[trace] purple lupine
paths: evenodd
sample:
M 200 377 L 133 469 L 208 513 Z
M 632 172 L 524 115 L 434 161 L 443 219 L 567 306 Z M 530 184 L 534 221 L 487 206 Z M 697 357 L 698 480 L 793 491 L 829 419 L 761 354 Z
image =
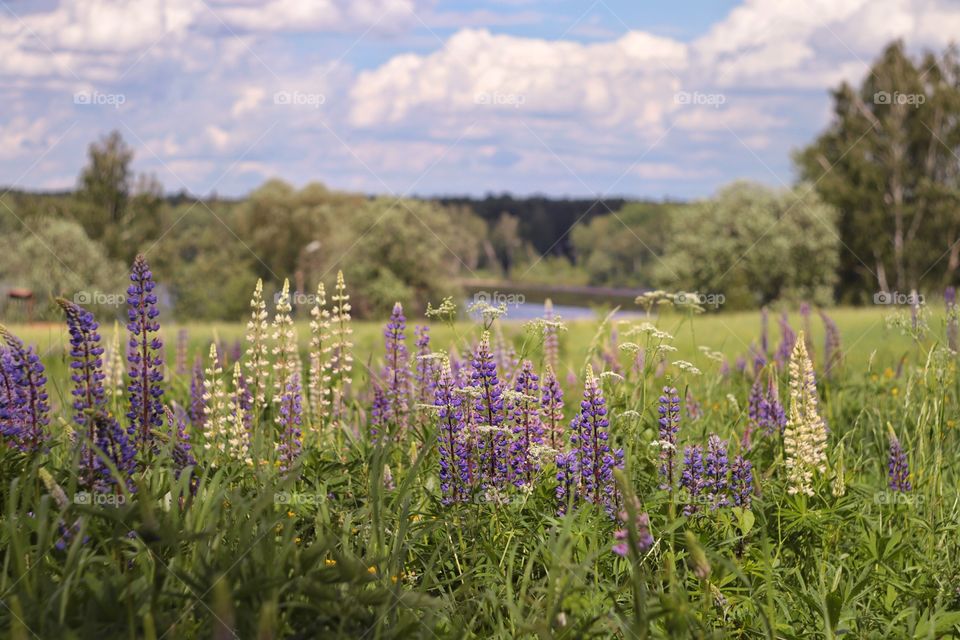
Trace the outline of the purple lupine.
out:
M 563 400 L 563 393 L 552 367 L 548 366 L 541 388 L 541 421 L 547 434 L 550 447 L 556 450 L 560 448 L 563 436 L 564 425 Z
M 660 488 L 669 491 L 673 491 L 675 480 L 675 467 L 677 443 L 677 436 L 680 424 L 680 399 L 676 388 L 667 386 L 663 388 L 662 394 L 658 400 L 660 457 L 661 461 L 659 469 L 661 480 Z
M 764 426 L 765 435 L 772 435 L 777 432 L 783 433 L 787 423 L 787 417 L 786 412 L 779 398 L 779 392 L 777 379 L 775 375 L 770 375 L 768 382 L 767 392 L 764 407 Z
M 684 409 L 688 418 L 692 421 L 698 420 L 703 414 L 701 404 L 696 399 L 690 389 L 687 389 L 684 401 Z
M 782 312 L 779 322 L 781 337 L 777 352 L 774 358 L 781 370 L 789 360 L 796 341 L 796 335 L 789 323 L 788 313 Z
M 734 367 L 737 372 L 742 375 L 745 374 L 747 367 L 747 361 L 745 357 L 741 355 L 736 358 Z
M 93 427 L 89 413 L 102 409 L 106 403 L 106 397 L 103 385 L 104 376 L 102 356 L 104 352 L 98 330 L 99 326 L 91 312 L 76 304 L 59 297 L 56 301 L 64 311 L 70 336 L 71 378 L 74 384 L 71 393 L 74 399 L 72 405 L 75 412 L 72 420 L 81 428 L 88 427 L 87 437 L 93 440 Z
M 474 416 L 485 435 L 479 442 L 480 474 L 486 487 L 500 487 L 506 482 L 508 473 L 507 446 L 507 438 L 502 424 L 504 420 L 504 404 L 502 396 L 502 387 L 497 375 L 497 367 L 490 349 L 488 333 L 484 333 L 472 360 L 471 386 L 475 389 Z
M 390 404 L 381 386 L 376 382 L 372 382 L 372 395 L 370 427 L 370 432 L 371 438 L 374 442 L 378 442 L 381 436 L 388 438 L 389 421 L 391 412 L 390 408 Z
M 712 510 L 729 505 L 728 491 L 729 483 L 729 462 L 727 452 L 727 443 L 715 434 L 711 434 L 708 440 L 707 451 L 704 461 L 704 477 L 707 493 Z
M 829 377 L 835 367 L 840 364 L 842 358 L 840 333 L 837 325 L 822 309 L 819 314 L 823 323 L 825 330 L 824 359 L 824 372 L 825 376 Z
M 685 446 L 684 453 L 683 471 L 680 480 L 680 486 L 684 490 L 686 502 L 683 509 L 683 514 L 689 516 L 699 512 L 700 497 L 705 486 L 703 456 L 700 445 Z
M 280 399 L 277 421 L 282 430 L 281 441 L 278 448 L 279 458 L 279 466 L 281 473 L 286 473 L 293 467 L 300 455 L 302 448 L 302 435 L 301 431 L 302 419 L 302 396 L 299 372 L 293 372 Z
M 466 428 L 463 411 L 463 397 L 458 391 L 448 362 L 445 362 L 435 388 L 435 404 L 438 408 L 439 423 L 438 430 L 439 473 L 443 504 L 449 504 L 469 501 L 472 492 L 473 480 L 473 463 L 469 440 L 466 436 Z
M 731 372 L 731 369 L 729 361 L 727 358 L 724 358 L 721 363 L 719 371 L 720 375 L 724 378 L 728 378 Z
M 580 412 L 571 423 L 572 434 L 570 441 L 577 458 L 576 465 L 579 472 L 579 497 L 585 501 L 597 505 L 603 505 L 611 515 L 615 514 L 619 498 L 613 475 L 614 468 L 622 467 L 623 450 L 610 450 L 609 441 L 606 402 L 597 378 L 593 374 L 592 368 L 588 366 Z
M 514 382 L 514 398 L 508 407 L 514 438 L 510 446 L 510 453 L 513 481 L 518 486 L 530 486 L 533 481 L 533 476 L 540 468 L 539 464 L 531 454 L 531 448 L 544 443 L 544 430 L 538 406 L 540 395 L 539 378 L 534 371 L 532 361 L 524 360 Z
M 204 371 L 201 358 L 198 356 L 194 364 L 190 384 L 190 401 L 187 413 L 191 424 L 195 430 L 202 430 L 205 424 L 206 416 L 206 402 L 204 398 L 205 391 L 204 380 Z
M 751 344 L 750 351 L 752 357 L 753 373 L 754 376 L 758 376 L 767 363 L 766 355 L 756 349 L 755 345 Z
M 163 344 L 158 334 L 159 329 L 157 299 L 152 273 L 143 254 L 135 258 L 130 276 L 131 283 L 127 291 L 128 319 L 127 329 L 130 335 L 128 345 L 128 358 L 130 383 L 128 387 L 130 402 L 130 409 L 127 415 L 131 421 L 130 432 L 141 444 L 150 441 L 152 429 L 163 426 L 162 386 Z
M 947 286 L 944 292 L 944 297 L 947 316 L 947 327 L 946 331 L 948 348 L 957 353 L 960 334 L 960 319 L 958 315 L 956 289 L 952 286 Z
M 889 450 L 888 466 L 889 488 L 894 491 L 901 492 L 908 492 L 912 490 L 912 486 L 910 482 L 910 474 L 908 462 L 906 454 L 897 436 L 891 435 L 890 439 Z
M 566 514 L 568 502 L 576 499 L 578 492 L 578 483 L 579 473 L 577 451 L 572 451 L 565 453 L 559 453 L 555 458 L 557 486 L 555 491 L 558 507 L 557 511 L 558 515 Z M 575 423 L 580 418 L 578 414 L 571 422 L 571 428 L 576 430 Z
M 132 492 L 135 488 L 132 477 L 136 467 L 136 449 L 130 437 L 113 416 L 104 411 L 96 411 L 92 417 L 93 445 L 95 449 L 82 456 L 82 460 L 89 459 L 89 466 L 81 467 L 81 475 L 86 487 L 97 493 L 105 493 L 117 490 L 122 485 Z M 114 475 L 111 465 L 116 469 L 118 475 Z
M 3 435 L 16 447 L 22 451 L 32 453 L 39 451 L 47 438 L 45 429 L 49 423 L 49 408 L 45 372 L 42 362 L 32 347 L 28 347 L 5 327 L 0 324 L 0 337 L 7 345 L 4 367 L 12 389 L 7 395 L 2 424 Z
M 635 513 L 634 525 L 636 537 L 635 544 L 631 546 L 629 532 L 626 526 L 629 516 L 626 510 L 619 513 L 619 521 L 624 524 L 624 528 L 619 529 L 613 534 L 616 541 L 611 551 L 623 557 L 628 557 L 632 555 L 636 558 L 650 549 L 655 541 L 650 532 L 650 521 L 647 513 L 641 511 L 642 507 L 638 498 L 633 495 L 632 500 Z
M 435 398 L 436 368 L 431 358 L 429 326 L 415 326 L 416 361 L 414 365 L 414 370 L 417 401 L 422 404 L 428 404 Z
M 0 432 L 4 437 L 15 432 L 21 423 L 20 416 L 20 411 L 23 404 L 19 387 L 14 382 L 14 368 L 12 352 L 6 347 L 4 343 L 0 342 Z
M 731 467 L 731 484 L 730 488 L 733 499 L 733 505 L 745 508 L 750 508 L 752 500 L 753 486 L 753 478 L 752 465 L 750 461 L 739 455 L 735 457 Z
M 184 328 L 180 328 L 177 333 L 176 356 L 176 360 L 175 371 L 176 375 L 181 376 L 186 375 L 187 371 L 187 358 L 188 336 L 188 331 Z
M 410 387 L 409 376 L 409 357 L 405 339 L 406 321 L 401 304 L 397 302 L 394 306 L 389 320 L 384 331 L 386 360 L 386 365 L 383 377 L 386 385 L 385 395 L 389 406 L 389 415 L 384 416 L 384 424 L 393 422 L 400 431 L 406 428 L 408 419 Z
M 754 381 L 749 392 L 747 404 L 747 419 L 743 435 L 741 441 L 741 447 L 748 452 L 752 447 L 752 432 L 756 429 L 764 426 L 767 406 L 762 379 L 759 375 Z
M 169 432 L 169 436 L 172 441 L 171 452 L 171 458 L 173 462 L 175 477 L 179 478 L 186 467 L 194 467 L 198 464 L 192 452 L 192 447 L 190 443 L 190 437 L 187 431 L 184 416 L 185 412 L 179 405 L 175 405 L 175 409 L 165 408 Z M 195 477 L 191 477 L 191 488 L 194 484 Z

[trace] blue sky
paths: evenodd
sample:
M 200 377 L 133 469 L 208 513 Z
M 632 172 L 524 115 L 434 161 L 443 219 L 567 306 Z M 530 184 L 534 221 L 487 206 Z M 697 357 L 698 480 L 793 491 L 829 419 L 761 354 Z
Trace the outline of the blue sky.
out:
M 301 186 L 316 180 L 334 188 L 401 195 L 472 194 L 507 191 L 520 194 L 694 198 L 705 196 L 741 177 L 779 186 L 794 182 L 790 153 L 810 141 L 829 122 L 829 90 L 843 80 L 858 82 L 886 42 L 903 37 L 913 51 L 944 47 L 960 30 L 960 6 L 947 0 L 693 0 L 677 3 L 612 0 L 494 0 L 486 2 L 407 0 L 0 0 L 0 80 L 5 104 L 0 113 L 0 186 L 57 190 L 74 185 L 90 140 L 117 128 L 136 152 L 135 170 L 156 175 L 168 191 L 243 195 L 274 176 Z

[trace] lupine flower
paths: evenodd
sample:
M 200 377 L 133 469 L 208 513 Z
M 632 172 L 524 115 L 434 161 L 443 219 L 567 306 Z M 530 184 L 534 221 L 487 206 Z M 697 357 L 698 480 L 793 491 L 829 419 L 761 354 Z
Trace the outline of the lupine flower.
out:
M 416 326 L 415 331 L 416 361 L 414 367 L 416 394 L 417 401 L 422 404 L 427 404 L 433 401 L 435 393 L 435 363 L 431 358 L 429 326 Z
M 290 314 L 292 310 L 290 301 L 289 280 L 285 279 L 282 290 L 277 299 L 275 316 L 272 324 L 273 328 L 272 338 L 274 346 L 271 351 L 274 357 L 274 402 L 279 402 L 289 384 L 290 377 L 299 370 L 296 331 Z
M 755 346 L 752 343 L 750 349 L 752 356 L 753 372 L 754 376 L 759 375 L 760 371 L 767 365 L 767 359 L 765 354 L 757 350 Z
M 642 506 L 638 498 L 633 495 L 632 500 L 634 510 L 636 514 L 634 524 L 636 539 L 635 544 L 631 545 L 629 531 L 626 527 L 617 530 L 614 534 L 616 542 L 613 547 L 613 552 L 623 557 L 638 557 L 652 548 L 655 541 L 650 532 L 650 521 L 647 513 L 641 511 Z M 626 525 L 630 516 L 625 509 L 618 514 L 620 522 Z
M 738 373 L 743 374 L 746 372 L 747 364 L 746 358 L 741 355 L 736 358 L 735 363 L 735 368 Z
M 546 366 L 555 371 L 559 363 L 559 343 L 557 323 L 558 319 L 554 315 L 554 310 L 552 300 L 548 298 L 544 304 L 544 317 L 545 321 L 543 326 L 544 350 L 544 359 Z
M 89 460 L 89 466 L 81 467 L 81 476 L 85 482 L 85 486 L 98 493 L 107 493 L 122 485 L 133 492 L 134 486 L 131 477 L 136 467 L 136 450 L 129 435 L 124 431 L 113 416 L 103 411 L 96 411 L 92 417 L 95 451 L 81 456 L 81 460 Z M 117 469 L 119 477 L 114 475 L 104 457 Z
M 236 459 L 244 462 L 249 465 L 253 463 L 252 459 L 249 454 L 249 433 L 247 429 L 249 405 L 240 363 L 235 361 L 233 373 L 233 391 L 227 417 L 225 448 L 230 455 Z
M 153 428 L 163 426 L 163 407 L 160 399 L 163 393 L 162 387 L 163 343 L 157 333 L 159 329 L 157 302 L 152 274 L 144 256 L 138 255 L 135 260 L 130 275 L 131 284 L 127 291 L 129 346 L 127 355 L 130 381 L 128 388 L 130 403 L 128 417 L 131 421 L 130 431 L 140 443 L 149 442 Z
M 842 441 L 838 448 L 836 461 L 834 467 L 834 473 L 831 488 L 831 493 L 836 497 L 841 497 L 845 495 L 846 491 L 845 465 L 844 462 L 844 445 Z
M 948 346 L 952 351 L 957 352 L 960 341 L 957 340 L 960 335 L 960 315 L 958 315 L 956 289 L 952 286 L 947 286 L 944 292 L 944 297 L 947 315 L 947 340 Z
M 685 491 L 686 503 L 683 509 L 683 514 L 689 516 L 698 512 L 700 497 L 705 486 L 703 458 L 702 450 L 699 445 L 692 445 L 684 447 L 684 455 L 683 470 L 680 480 L 680 486 Z
M 741 442 L 742 449 L 749 451 L 752 447 L 752 433 L 754 429 L 759 428 L 765 420 L 766 404 L 766 399 L 764 393 L 764 388 L 761 377 L 757 376 L 754 380 L 749 393 L 747 403 L 747 419 Z
M 772 372 L 768 380 L 767 393 L 765 399 L 764 412 L 764 427 L 766 436 L 777 432 L 782 434 L 787 424 L 787 418 L 786 413 L 780 401 L 777 376 Z
M 267 341 L 268 327 L 267 320 L 268 316 L 263 296 L 263 285 L 262 280 L 258 279 L 250 304 L 251 310 L 251 317 L 247 324 L 247 331 L 246 338 L 248 345 L 245 357 L 245 363 L 248 373 L 249 388 L 254 402 L 254 410 L 258 415 L 266 400 L 266 389 L 270 366 L 269 362 Z
M 373 441 L 376 443 L 380 435 L 386 433 L 389 427 L 390 413 L 391 413 L 389 401 L 381 386 L 376 382 L 372 382 L 372 389 L 373 398 L 371 408 L 370 434 Z
M 310 347 L 309 404 L 311 414 L 316 422 L 322 422 L 324 414 L 328 411 L 330 404 L 330 379 L 327 360 L 330 337 L 330 312 L 326 307 L 326 299 L 325 288 L 322 282 L 318 286 L 315 304 L 311 311 L 311 320 L 309 324 L 311 334 Z
M 117 398 L 123 394 L 124 386 L 123 380 L 124 372 L 123 356 L 120 346 L 120 330 L 119 323 L 115 322 L 111 341 L 108 350 L 104 353 L 103 365 L 105 393 L 112 398 Z
M 532 451 L 535 447 L 543 445 L 543 435 L 544 431 L 539 411 L 539 377 L 534 373 L 532 361 L 525 360 L 515 379 L 513 393 L 508 407 L 514 438 L 510 446 L 511 463 L 514 483 L 518 486 L 532 486 L 533 476 L 540 468 L 539 463 Z
M 176 357 L 176 375 L 181 376 L 186 374 L 187 370 L 187 357 L 188 333 L 185 328 L 179 329 L 177 334 Z
M 788 492 L 792 494 L 801 493 L 808 495 L 814 495 L 812 483 L 814 472 L 824 473 L 826 469 L 826 426 L 818 411 L 818 398 L 813 366 L 807 354 L 804 340 L 797 339 L 790 360 L 790 412 L 784 436 L 784 443 L 789 486 Z
M 281 441 L 278 448 L 280 471 L 284 473 L 291 469 L 299 457 L 302 449 L 301 437 L 302 411 L 302 399 L 299 372 L 293 372 L 286 389 L 280 399 L 277 422 L 282 432 Z
M 223 370 L 221 366 L 216 343 L 212 342 L 210 346 L 209 358 L 210 362 L 204 377 L 204 393 L 203 397 L 204 405 L 205 440 L 204 447 L 217 453 L 224 453 L 228 451 L 229 427 L 228 421 L 229 411 L 227 396 L 223 379 Z
M 193 373 L 190 384 L 190 404 L 188 410 L 188 416 L 193 427 L 197 430 L 202 430 L 205 424 L 206 418 L 205 383 L 204 372 L 201 358 L 198 355 L 193 368 Z
M 401 304 L 397 302 L 394 306 L 389 320 L 384 332 L 386 366 L 383 377 L 387 386 L 386 393 L 389 406 L 388 422 L 392 422 L 402 431 L 407 427 L 409 408 L 410 385 L 409 376 L 409 357 L 405 338 L 406 321 Z
M 15 375 L 12 351 L 0 341 L 0 432 L 5 438 L 17 432 L 21 423 L 20 413 L 23 403 L 20 396 L 21 392 L 14 380 Z
M 541 389 L 541 422 L 544 426 L 549 442 L 549 446 L 556 450 L 560 448 L 564 432 L 563 393 L 552 367 L 548 365 Z
M 704 479 L 708 496 L 712 510 L 729 505 L 728 493 L 728 478 L 730 470 L 727 452 L 727 443 L 719 438 L 715 433 L 708 438 L 707 452 L 704 460 L 705 466 Z
M 49 423 L 49 408 L 45 372 L 42 362 L 32 347 L 25 347 L 22 341 L 14 335 L 4 326 L 0 324 L 0 337 L 7 346 L 3 363 L 7 384 L 11 389 L 5 393 L 5 404 L 0 415 L 0 426 L 5 437 L 15 446 L 22 451 L 32 453 L 39 451 L 47 437 L 45 429 Z
M 442 502 L 447 505 L 458 502 L 467 502 L 472 492 L 473 482 L 473 458 L 470 439 L 466 431 L 463 408 L 463 397 L 457 391 L 448 359 L 444 359 L 441 368 L 441 373 L 436 385 L 434 402 L 438 409 L 439 422 L 438 429 L 438 444 L 440 475 L 440 486 L 443 497 Z
M 829 377 L 834 368 L 839 365 L 842 359 L 841 343 L 840 332 L 835 322 L 824 312 L 820 310 L 820 316 L 825 328 L 824 363 L 824 374 Z
M 752 465 L 750 461 L 740 456 L 736 456 L 731 466 L 731 485 L 730 487 L 734 505 L 749 509 L 752 501 L 753 481 Z
M 901 492 L 908 492 L 912 490 L 912 486 L 910 482 L 910 472 L 907 457 L 898 438 L 891 434 L 889 448 L 888 466 L 889 488 L 894 491 Z
M 797 337 L 789 323 L 789 319 L 786 312 L 782 312 L 779 323 L 781 335 L 781 341 L 774 359 L 781 368 L 785 366 L 792 353 Z
M 471 385 L 475 391 L 474 413 L 479 429 L 484 435 L 479 442 L 480 474 L 486 488 L 496 488 L 505 483 L 508 475 L 507 438 L 502 424 L 504 420 L 502 390 L 497 374 L 497 367 L 490 349 L 489 333 L 485 331 L 473 357 L 472 364 Z
M 658 402 L 660 455 L 661 463 L 659 470 L 662 478 L 660 488 L 669 491 L 673 491 L 675 480 L 675 458 L 677 446 L 677 436 L 680 425 L 680 400 L 676 389 L 667 385 L 663 390 Z
M 65 312 L 70 339 L 71 377 L 74 384 L 71 393 L 74 399 L 72 405 L 75 412 L 73 420 L 81 428 L 89 427 L 86 434 L 93 439 L 92 424 L 89 413 L 105 408 L 106 399 L 103 383 L 102 361 L 103 349 L 100 343 L 99 326 L 92 313 L 74 303 L 58 297 L 56 301 Z
M 178 407 L 178 413 L 166 406 L 166 414 L 169 431 L 169 436 L 173 442 L 171 454 L 176 478 L 179 478 L 186 467 L 195 467 L 197 462 L 192 452 L 189 435 L 182 417 L 184 411 Z
M 353 332 L 350 325 L 351 315 L 351 309 L 342 271 L 338 271 L 335 292 L 331 297 L 332 304 L 331 315 L 331 341 L 328 361 L 332 385 L 331 390 L 332 400 L 337 420 L 343 415 L 345 395 L 350 384 L 353 358 L 352 353 L 353 344 L 350 338 Z
M 570 439 L 574 456 L 574 466 L 577 472 L 577 498 L 590 503 L 604 506 L 611 515 L 615 514 L 619 496 L 613 477 L 613 469 L 622 467 L 623 450 L 610 450 L 607 429 L 609 422 L 607 418 L 606 401 L 600 388 L 598 379 L 594 376 L 592 368 L 588 364 L 586 372 L 583 399 L 580 412 L 571 423 L 572 434 Z

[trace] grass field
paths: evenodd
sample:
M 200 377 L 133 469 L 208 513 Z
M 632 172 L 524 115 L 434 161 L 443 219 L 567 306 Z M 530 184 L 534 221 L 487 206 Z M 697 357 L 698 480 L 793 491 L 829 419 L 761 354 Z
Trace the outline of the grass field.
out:
M 645 321 L 573 322 L 561 333 L 559 379 L 565 394 L 559 445 L 522 448 L 524 419 L 545 420 L 527 392 L 506 394 L 503 408 L 484 402 L 482 376 L 463 388 L 464 405 L 419 400 L 420 385 L 410 387 L 403 412 L 388 387 L 380 406 L 372 385 L 389 380 L 395 351 L 385 352 L 383 323 L 354 322 L 354 381 L 340 414 L 315 409 L 304 397 L 298 454 L 289 466 L 290 428 L 282 419 L 289 394 L 252 412 L 241 449 L 218 445 L 216 395 L 206 401 L 210 423 L 186 426 L 197 465 L 183 467 L 176 438 L 158 436 L 153 447 L 139 450 L 128 479 L 102 494 L 84 488 L 82 428 L 71 438 L 68 333 L 55 325 L 10 328 L 43 355 L 52 407 L 47 448 L 36 453 L 5 449 L 0 469 L 1 623 L 11 638 L 314 638 L 597 638 L 724 637 L 757 638 L 941 638 L 960 634 L 960 448 L 956 354 L 944 348 L 944 312 L 929 311 L 922 335 L 909 336 L 909 314 L 889 327 L 890 308 L 829 310 L 842 335 L 843 363 L 824 375 L 824 328 L 815 313 L 811 322 L 816 394 L 787 366 L 738 372 L 734 361 L 760 340 L 760 314 L 668 315 L 649 319 L 673 338 L 632 329 Z M 167 360 L 164 401 L 190 406 L 190 377 L 172 372 L 179 329 L 189 336 L 187 362 L 206 357 L 211 337 L 228 344 L 244 335 L 242 324 L 164 325 Z M 794 422 L 815 425 L 821 417 L 825 460 L 810 467 L 809 491 L 799 489 L 790 465 L 803 458 L 790 449 Z M 457 495 L 449 487 L 463 481 L 451 445 L 482 441 L 474 471 L 485 473 L 486 451 L 502 451 L 512 480 L 493 472 Z M 432 326 L 431 350 L 444 351 L 455 344 L 468 378 L 480 329 L 474 322 Z M 751 387 L 766 389 L 770 380 L 790 418 L 785 431 L 763 429 L 751 409 Z M 502 328 L 518 352 L 544 380 L 542 331 L 506 321 Z M 462 413 L 473 405 L 500 414 L 505 432 Z M 478 438 L 443 440 L 453 414 Z M 665 366 L 651 356 L 635 367 L 631 342 L 651 354 L 670 344 Z M 676 418 L 675 448 L 657 420 L 666 414 Z M 307 363 L 309 327 L 296 324 L 301 355 Z M 670 385 L 679 390 L 676 416 L 661 396 Z M 780 342 L 776 314 L 770 314 L 770 354 Z M 108 402 L 122 420 L 127 406 L 122 396 Z M 500 366 L 500 384 L 523 377 Z M 731 365 L 726 374 L 711 351 L 721 352 Z M 218 376 L 231 394 L 230 367 Z M 567 453 L 579 455 L 576 468 L 561 460 Z M 570 439 L 588 427 L 593 441 Z M 686 458 L 702 452 L 704 470 Z M 602 453 L 593 459 L 581 452 L 589 445 Z M 800 315 L 790 314 L 794 330 L 804 327 Z M 676 473 L 665 480 L 665 454 Z M 737 475 L 750 462 L 750 484 Z M 412 320 L 406 330 L 407 349 L 412 352 Z M 600 377 L 585 378 L 588 362 Z

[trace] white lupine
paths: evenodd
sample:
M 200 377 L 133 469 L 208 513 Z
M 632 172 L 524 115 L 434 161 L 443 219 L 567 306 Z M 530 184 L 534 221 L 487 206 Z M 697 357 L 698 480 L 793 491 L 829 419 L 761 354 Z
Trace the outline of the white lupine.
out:
M 290 379 L 294 373 L 298 371 L 298 358 L 295 328 L 290 314 L 292 310 L 289 291 L 289 280 L 285 279 L 282 290 L 276 304 L 276 311 L 273 322 L 273 343 L 272 354 L 274 358 L 274 401 L 279 402 L 286 389 Z
M 226 442 L 228 446 L 228 452 L 231 456 L 243 461 L 247 464 L 253 464 L 249 452 L 249 436 L 246 424 L 247 413 L 243 406 L 242 374 L 240 365 L 237 361 L 234 365 L 233 378 L 233 395 L 230 410 L 227 418 L 228 428 L 226 436 Z
M 790 406 L 788 420 L 784 434 L 784 441 L 789 488 L 788 492 L 792 494 L 802 493 L 810 496 L 815 495 L 812 484 L 815 471 L 822 474 L 826 472 L 826 426 L 818 410 L 818 398 L 813 366 L 806 349 L 802 330 L 795 341 L 789 364 L 790 380 Z
M 331 297 L 332 307 L 330 323 L 331 327 L 331 337 L 330 344 L 325 351 L 330 355 L 327 359 L 332 383 L 331 389 L 332 399 L 336 406 L 336 416 L 342 416 L 346 389 L 350 384 L 353 358 L 352 353 L 353 343 L 350 338 L 353 332 L 350 325 L 351 315 L 351 309 L 342 271 L 338 271 L 335 292 Z
M 112 338 L 108 349 L 105 354 L 103 359 L 104 379 L 104 389 L 106 394 L 111 397 L 118 397 L 123 395 L 124 389 L 123 379 L 124 373 L 124 362 L 120 346 L 120 330 L 119 323 L 115 321 Z
M 213 449 L 223 453 L 226 449 L 226 441 L 228 437 L 228 401 L 224 383 L 222 376 L 223 372 L 215 341 L 210 347 L 209 357 L 210 363 L 205 372 L 203 401 L 204 399 L 205 431 L 206 440 L 204 445 L 207 450 Z
M 315 420 L 320 419 L 330 405 L 330 377 L 328 364 L 327 351 L 331 339 L 330 330 L 330 312 L 326 307 L 325 285 L 321 282 L 318 286 L 316 302 L 311 312 L 312 319 L 309 326 L 311 331 L 310 350 L 309 403 L 311 413 Z
M 248 373 L 248 387 L 252 397 L 253 409 L 256 413 L 265 404 L 266 388 L 269 372 L 269 362 L 267 341 L 268 327 L 266 306 L 262 295 L 263 287 L 262 279 L 258 279 L 250 304 L 251 310 L 251 317 L 247 324 L 247 333 L 246 338 L 248 345 L 245 357 L 245 363 Z

